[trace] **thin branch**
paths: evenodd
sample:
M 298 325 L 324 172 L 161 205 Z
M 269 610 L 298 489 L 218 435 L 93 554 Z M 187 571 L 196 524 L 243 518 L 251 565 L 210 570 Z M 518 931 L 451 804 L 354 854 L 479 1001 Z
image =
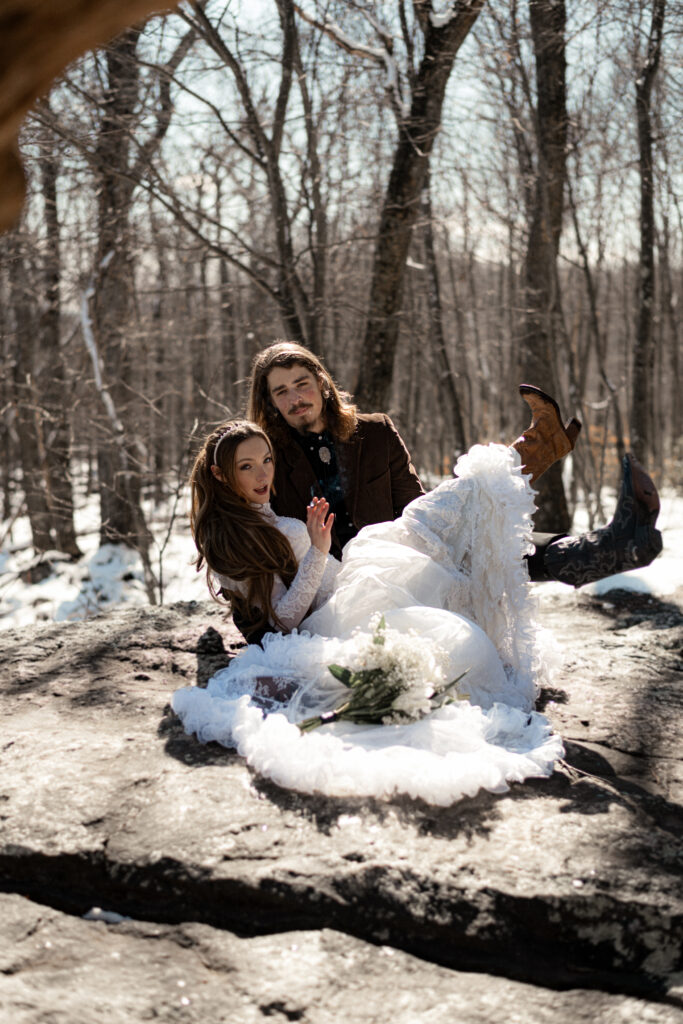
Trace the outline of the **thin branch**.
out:
M 173 106 L 170 93 L 170 84 L 175 73 L 189 51 L 197 36 L 196 30 L 191 27 L 181 40 L 167 63 L 158 68 L 158 75 L 160 95 L 160 104 L 157 112 L 156 129 L 140 148 L 137 159 L 131 170 L 132 177 L 137 177 L 143 167 L 149 162 L 161 143 L 169 128 L 173 111 Z
M 202 103 L 213 113 L 223 130 L 233 143 L 237 147 L 253 162 L 261 168 L 265 169 L 265 163 L 261 157 L 244 143 L 225 120 L 219 108 L 205 96 L 190 88 L 185 82 L 173 75 L 169 75 L 169 79 L 180 89 L 188 95 Z M 156 65 L 140 60 L 141 65 L 152 68 L 156 67 Z
M 142 181 L 139 185 L 177 218 L 180 223 L 211 252 L 225 259 L 244 273 L 257 287 L 271 298 L 279 305 L 280 301 L 280 292 L 271 286 L 248 265 L 243 262 L 222 246 L 208 238 L 192 222 L 186 215 L 177 200 L 173 201 L 152 187 L 148 181 Z M 265 261 L 266 257 L 259 257 Z
M 386 33 L 380 36 L 384 44 L 382 47 L 373 47 L 353 39 L 344 32 L 339 25 L 327 19 L 320 21 L 303 11 L 299 5 L 295 3 L 294 8 L 301 18 L 326 35 L 338 46 L 350 55 L 369 60 L 383 67 L 386 75 L 384 87 L 390 98 L 393 111 L 399 123 L 403 122 L 409 117 L 410 109 L 403 99 L 398 66 L 393 56 L 393 40 L 391 40 L 391 49 L 386 46 Z M 372 25 L 379 31 L 377 24 L 373 20 Z
M 264 158 L 273 149 L 266 135 L 253 102 L 250 89 L 242 66 L 227 45 L 221 34 L 206 15 L 203 5 L 193 0 L 192 7 L 196 15 L 196 20 L 191 19 L 181 8 L 180 13 L 189 25 L 193 26 L 218 56 L 222 59 L 232 72 L 247 115 L 247 124 L 260 158 Z
M 408 71 L 409 81 L 412 87 L 414 82 L 416 71 L 414 53 L 415 51 L 414 42 L 409 29 L 405 4 L 405 0 L 399 0 L 399 14 L 403 39 L 406 50 L 408 62 Z
M 288 0 L 276 0 L 280 17 L 283 39 L 281 64 L 282 70 L 278 95 L 275 106 L 272 133 L 272 146 L 273 156 L 275 160 L 279 159 L 288 103 L 291 89 L 292 73 L 296 48 L 296 30 L 292 5 Z

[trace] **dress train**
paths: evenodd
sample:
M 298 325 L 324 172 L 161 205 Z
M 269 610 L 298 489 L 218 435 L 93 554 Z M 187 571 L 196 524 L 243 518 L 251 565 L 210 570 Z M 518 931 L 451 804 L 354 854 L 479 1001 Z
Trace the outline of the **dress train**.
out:
M 366 527 L 347 545 L 331 597 L 288 635 L 267 634 L 262 646 L 250 645 L 210 680 L 206 689 L 187 687 L 174 693 L 173 706 L 189 733 L 236 748 L 254 770 L 287 788 L 326 795 L 387 797 L 401 792 L 442 806 L 484 788 L 500 793 L 510 782 L 550 774 L 563 746 L 545 717 L 533 711 L 534 698 L 548 670 L 534 620 L 534 607 L 522 558 L 528 548 L 534 497 L 515 451 L 498 445 L 476 446 L 456 464 L 457 476 L 412 502 L 397 521 Z M 466 673 L 459 687 L 461 698 L 412 723 L 361 727 L 341 720 L 303 735 L 295 722 L 337 706 L 343 689 L 327 668 L 332 663 L 354 669 L 377 612 L 383 612 L 389 632 L 412 633 L 418 650 L 423 643 L 426 659 L 434 646 L 445 653 L 448 680 Z M 280 680 L 284 692 L 295 693 L 280 703 L 271 699 L 267 714 L 253 697 L 264 677 Z

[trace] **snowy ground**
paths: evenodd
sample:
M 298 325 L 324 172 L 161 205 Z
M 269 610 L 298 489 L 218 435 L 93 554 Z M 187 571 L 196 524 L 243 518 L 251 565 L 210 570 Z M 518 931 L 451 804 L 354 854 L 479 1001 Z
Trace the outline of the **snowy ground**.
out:
M 84 557 L 75 564 L 56 554 L 51 559 L 55 571 L 41 582 L 31 583 L 22 578 L 32 561 L 29 524 L 25 518 L 16 521 L 0 552 L 0 629 L 18 628 L 51 621 L 74 621 L 92 616 L 121 603 L 144 605 L 149 604 L 139 554 L 121 546 L 109 545 L 98 547 L 98 510 L 96 498 L 82 501 L 76 516 L 76 528 Z M 162 602 L 166 604 L 183 600 L 205 600 L 208 596 L 204 575 L 196 572 L 192 563 L 194 552 L 186 512 L 186 499 L 181 503 L 167 544 L 162 555 L 160 551 L 172 517 L 169 509 L 146 509 L 147 517 L 157 542 L 151 553 L 153 568 L 157 577 L 162 569 Z M 683 584 L 683 497 L 664 491 L 658 524 L 664 535 L 664 552 L 652 565 L 644 569 L 611 577 L 582 589 L 582 593 L 603 593 L 616 587 L 648 593 L 661 597 L 671 594 Z M 562 584 L 549 583 L 536 586 L 540 600 L 563 596 L 568 599 L 575 592 Z M 575 518 L 573 532 L 577 533 L 586 527 L 585 515 L 579 510 Z M 0 527 L 0 537 L 7 528 Z
M 76 512 L 76 529 L 83 556 L 78 562 L 70 562 L 63 554 L 48 555 L 55 571 L 41 582 L 31 583 L 22 578 L 33 560 L 28 519 L 17 520 L 0 553 L 0 629 L 17 628 L 48 621 L 74 621 L 86 618 L 123 603 L 145 605 L 149 603 L 139 554 L 121 545 L 99 545 L 99 522 L 97 497 L 82 501 Z M 181 501 L 165 550 L 161 553 L 172 516 L 171 508 L 145 508 L 146 517 L 156 541 L 150 553 L 154 574 L 161 579 L 162 603 L 166 604 L 182 600 L 205 600 L 208 596 L 204 575 L 196 572 L 192 562 L 195 552 L 190 533 L 187 514 L 188 502 Z

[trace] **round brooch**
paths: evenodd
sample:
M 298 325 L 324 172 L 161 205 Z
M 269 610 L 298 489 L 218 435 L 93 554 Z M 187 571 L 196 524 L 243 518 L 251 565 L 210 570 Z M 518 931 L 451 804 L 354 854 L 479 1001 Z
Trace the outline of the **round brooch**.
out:
M 324 464 L 328 464 L 331 462 L 332 456 L 330 451 L 328 447 L 322 446 L 319 450 L 318 454 L 320 459 Z

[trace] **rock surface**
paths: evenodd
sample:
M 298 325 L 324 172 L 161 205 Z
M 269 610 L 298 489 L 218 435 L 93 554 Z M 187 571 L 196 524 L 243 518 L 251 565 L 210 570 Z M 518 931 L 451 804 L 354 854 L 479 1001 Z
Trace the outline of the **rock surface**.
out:
M 12 1021 L 193 1020 L 417 1021 L 683 1021 L 683 616 L 679 600 L 663 603 L 638 595 L 613 592 L 600 600 L 565 594 L 545 604 L 543 618 L 569 656 L 541 703 L 567 741 L 567 758 L 550 780 L 533 780 L 502 795 L 484 793 L 443 810 L 403 798 L 390 802 L 335 800 L 287 792 L 256 777 L 233 752 L 186 737 L 167 704 L 173 688 L 206 679 L 229 659 L 222 645 L 238 638 L 217 607 L 207 604 L 118 611 L 100 619 L 2 635 L 0 775 L 0 886 L 4 893 L 0 931 L 0 1003 Z M 80 919 L 93 905 L 133 919 L 114 925 Z
M 3 925 L 0 935 L 0 1004 L 11 1024 L 33 1024 L 36 1020 L 73 1024 L 125 1024 L 150 1020 L 234 1024 L 254 1024 L 265 1021 L 302 1021 L 319 1024 L 390 1021 L 394 1024 L 493 1024 L 524 1021 L 551 1024 L 564 1020 L 579 1024 L 622 1024 L 627 1020 L 643 1024 L 677 1024 L 682 1012 L 674 1007 L 625 996 L 582 990 L 555 992 L 493 976 L 448 970 L 387 946 L 378 946 L 326 929 L 244 938 L 201 924 L 159 925 L 127 920 L 115 925 L 76 919 L 13 895 L 0 897 Z

